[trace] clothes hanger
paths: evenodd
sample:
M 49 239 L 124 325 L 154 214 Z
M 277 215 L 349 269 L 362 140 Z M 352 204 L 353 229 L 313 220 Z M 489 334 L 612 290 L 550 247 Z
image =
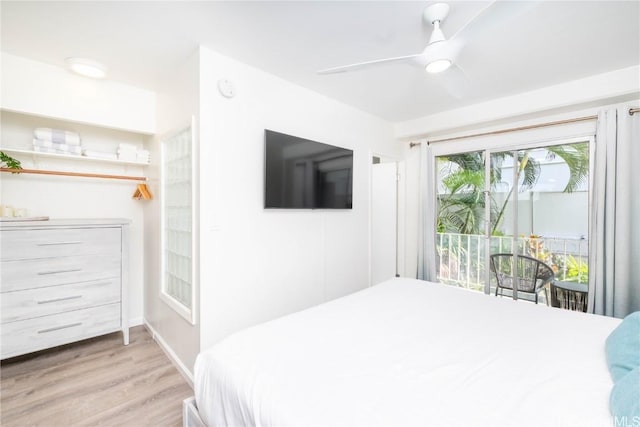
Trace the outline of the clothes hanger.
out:
M 152 200 L 153 198 L 152 194 L 151 193 L 146 184 L 138 184 L 132 198 L 139 200 L 143 199 L 144 200 Z

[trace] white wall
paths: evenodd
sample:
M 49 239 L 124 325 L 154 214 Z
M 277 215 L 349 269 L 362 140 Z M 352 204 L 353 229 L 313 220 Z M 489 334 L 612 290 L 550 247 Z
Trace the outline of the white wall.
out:
M 1 65 L 0 81 L 2 89 L 0 100 L 0 109 L 13 111 L 124 130 L 151 135 L 155 130 L 155 93 L 143 89 L 106 80 L 95 80 L 75 75 L 62 68 L 20 57 L 2 52 L 0 57 Z
M 145 242 L 145 308 L 144 317 L 148 325 L 152 327 L 158 339 L 172 351 L 184 370 L 192 371 L 195 358 L 199 350 L 199 321 L 195 326 L 191 324 L 160 299 L 161 271 L 160 164 L 160 141 L 190 124 L 192 115 L 198 117 L 199 81 L 199 65 L 198 53 L 194 52 L 176 72 L 169 76 L 162 89 L 157 95 L 157 134 L 148 145 L 151 152 L 152 163 L 147 172 L 154 199 L 145 206 L 144 214 Z
M 201 241 L 201 347 L 205 348 L 239 329 L 336 298 L 368 286 L 370 151 L 398 158 L 400 147 L 394 143 L 391 124 L 335 101 L 203 48 L 200 57 Z M 354 149 L 353 210 L 267 210 L 263 208 L 264 128 L 344 147 Z M 237 87 L 237 95 L 230 100 L 218 94 L 217 81 L 222 78 L 230 79 Z

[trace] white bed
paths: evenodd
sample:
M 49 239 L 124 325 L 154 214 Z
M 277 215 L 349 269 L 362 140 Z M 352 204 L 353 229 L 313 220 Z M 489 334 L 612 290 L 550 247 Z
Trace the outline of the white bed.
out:
M 606 363 L 604 345 L 606 337 L 619 324 L 620 320 L 498 298 L 429 282 L 397 278 L 319 306 L 250 328 L 231 336 L 198 356 L 195 367 L 194 385 L 197 410 L 202 421 L 209 426 L 471 426 L 605 426 L 613 424 L 608 408 L 609 394 L 613 384 Z

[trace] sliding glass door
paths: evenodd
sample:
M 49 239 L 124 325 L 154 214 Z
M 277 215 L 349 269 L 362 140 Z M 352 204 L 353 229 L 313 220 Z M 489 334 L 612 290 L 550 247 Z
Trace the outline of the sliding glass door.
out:
M 492 294 L 496 292 L 497 281 L 490 269 L 492 255 L 500 253 L 531 258 L 540 262 L 541 268 L 550 267 L 557 283 L 569 283 L 566 287 L 586 292 L 588 272 L 589 141 L 573 141 L 509 150 L 485 150 L 437 156 L 436 163 L 438 168 L 437 193 L 437 272 L 440 282 Z M 535 300 L 536 293 L 518 292 L 514 295 L 510 289 L 499 289 L 499 295 Z M 539 296 L 543 301 L 550 296 L 546 288 Z

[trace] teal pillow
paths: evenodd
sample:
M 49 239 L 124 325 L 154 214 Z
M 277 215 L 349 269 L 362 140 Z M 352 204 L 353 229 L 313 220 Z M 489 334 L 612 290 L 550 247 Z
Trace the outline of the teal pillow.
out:
M 611 413 L 614 417 L 616 426 L 636 425 L 640 425 L 640 367 L 637 367 L 615 383 L 610 395 L 610 409 Z
M 623 320 L 611 333 L 607 338 L 605 345 L 608 368 L 613 379 L 616 383 L 627 374 L 636 368 L 640 367 L 640 311 L 628 315 Z

